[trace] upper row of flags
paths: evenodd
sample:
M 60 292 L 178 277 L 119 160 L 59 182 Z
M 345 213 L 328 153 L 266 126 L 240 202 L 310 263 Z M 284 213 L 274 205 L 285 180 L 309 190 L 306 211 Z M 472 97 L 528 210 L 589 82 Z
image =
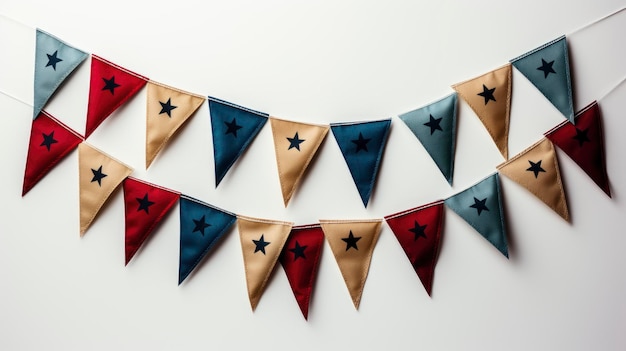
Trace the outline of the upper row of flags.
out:
M 321 125 L 284 120 L 216 98 L 208 97 L 213 139 L 216 187 L 220 183 L 231 167 L 249 146 L 266 122 L 270 120 L 283 199 L 286 207 L 301 178 L 330 129 L 340 148 L 363 203 L 367 207 L 387 140 L 391 119 Z M 508 137 L 513 67 L 520 71 L 571 123 L 575 123 L 567 44 L 567 39 L 563 36 L 527 53 L 492 71 L 452 86 L 454 93 L 423 107 L 400 115 L 400 119 L 406 124 L 428 152 L 448 182 L 452 184 L 453 178 L 458 96 L 462 98 L 472 109 L 483 123 L 503 157 L 508 160 Z M 146 169 L 150 166 L 167 142 L 204 102 L 207 98 L 156 82 L 95 55 L 91 55 L 91 72 L 86 123 L 84 137 L 88 138 L 105 119 L 147 85 L 146 144 Z M 63 82 L 90 55 L 41 30 L 36 30 L 33 118 L 37 119 L 47 102 Z

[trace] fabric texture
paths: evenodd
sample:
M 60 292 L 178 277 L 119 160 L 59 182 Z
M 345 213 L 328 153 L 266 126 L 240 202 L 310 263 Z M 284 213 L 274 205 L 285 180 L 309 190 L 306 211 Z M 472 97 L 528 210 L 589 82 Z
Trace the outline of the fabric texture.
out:
M 35 120 L 33 120 L 30 135 L 24 178 L 23 182 L 22 197 L 28 192 L 57 164 L 83 141 L 83 137 L 43 110 Z
M 508 159 L 508 136 L 510 112 L 511 100 L 512 76 L 511 63 L 475 78 L 452 86 L 475 112 L 489 133 L 504 159 Z
M 402 114 L 399 117 L 409 128 L 422 144 L 450 185 L 452 185 L 453 177 L 455 145 L 456 137 L 457 105 L 457 93 L 453 93 L 439 100 L 424 107 Z
M 347 287 L 354 305 L 357 310 L 359 307 L 364 287 L 368 274 L 373 252 L 379 236 L 382 223 L 382 219 L 374 219 L 370 220 L 320 220 L 321 227 L 330 246 Z

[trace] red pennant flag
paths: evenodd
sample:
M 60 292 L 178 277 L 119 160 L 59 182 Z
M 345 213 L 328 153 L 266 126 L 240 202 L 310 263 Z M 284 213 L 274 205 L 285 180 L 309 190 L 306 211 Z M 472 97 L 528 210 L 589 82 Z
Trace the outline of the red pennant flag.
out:
M 46 112 L 42 110 L 37 118 L 33 120 L 27 157 L 23 186 L 22 197 L 59 162 L 80 143 L 84 138 L 68 127 Z
M 138 92 L 147 82 L 148 78 L 144 77 L 92 54 L 90 86 L 85 137 L 89 137 L 96 128 L 113 112 Z
M 127 177 L 123 182 L 125 210 L 125 259 L 127 265 L 143 243 L 164 217 L 179 200 L 180 194 L 171 190 L 130 177 Z
M 394 233 L 398 241 L 402 247 L 428 294 L 431 295 L 434 271 L 437 259 L 441 234 L 442 222 L 444 210 L 443 201 L 438 201 L 433 203 L 384 217 L 386 221 Z
M 290 235 L 284 246 L 279 260 L 285 271 L 295 297 L 305 319 L 308 319 L 308 312 L 310 299 L 317 274 L 324 238 L 323 230 L 319 224 L 314 225 L 296 226 L 292 227 Z
M 598 104 L 594 101 L 575 115 L 575 125 L 567 121 L 565 121 L 553 129 L 544 134 L 546 137 L 561 149 L 584 170 L 595 183 L 610 197 L 611 197 L 605 162 L 604 145 L 600 110 Z

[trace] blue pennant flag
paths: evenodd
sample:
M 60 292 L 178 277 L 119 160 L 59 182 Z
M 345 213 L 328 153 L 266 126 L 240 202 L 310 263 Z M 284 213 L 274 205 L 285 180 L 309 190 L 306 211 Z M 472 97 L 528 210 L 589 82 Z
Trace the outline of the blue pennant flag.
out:
M 236 215 L 217 208 L 198 200 L 185 195 L 181 195 L 180 200 L 180 247 L 179 270 L 179 284 L 181 284 L 210 250 L 228 230 L 236 220 Z
M 498 173 L 495 173 L 469 188 L 445 200 L 445 205 L 454 211 L 500 251 L 505 256 L 508 258 L 508 250 L 504 220 L 504 215 Z
M 367 206 L 374 184 L 388 135 L 391 119 L 377 121 L 365 122 L 331 124 L 331 129 L 335 137 L 354 180 L 364 205 Z
M 555 40 L 510 61 L 512 65 L 518 70 L 572 123 L 574 123 L 574 118 L 573 97 L 570 73 L 568 51 L 566 37 L 563 36 Z
M 452 184 L 453 175 L 456 131 L 457 109 L 457 93 L 454 93 L 444 98 L 424 107 L 403 114 L 398 117 L 410 128 L 413 133 L 420 141 L 447 180 L 450 185 Z
M 226 102 L 212 97 L 208 97 L 212 128 L 215 168 L 216 188 L 230 168 L 245 150 L 256 136 L 267 121 L 269 115 Z
M 73 47 L 63 42 L 59 39 L 37 28 L 36 35 L 36 49 L 35 58 L 34 87 L 33 120 L 37 117 L 47 102 L 63 82 L 77 67 L 81 63 L 88 57 L 88 54 Z

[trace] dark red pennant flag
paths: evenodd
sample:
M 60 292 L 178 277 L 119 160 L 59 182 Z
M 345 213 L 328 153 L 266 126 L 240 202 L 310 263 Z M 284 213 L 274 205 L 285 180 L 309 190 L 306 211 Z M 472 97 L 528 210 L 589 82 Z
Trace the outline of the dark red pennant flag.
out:
M 23 186 L 22 197 L 61 160 L 79 144 L 84 139 L 79 134 L 63 124 L 45 111 L 42 111 L 34 121 L 33 119 L 27 157 Z
M 437 259 L 441 233 L 444 206 L 442 201 L 438 201 L 433 203 L 384 217 L 386 221 L 394 233 L 426 290 L 429 295 L 431 295 L 434 271 Z
M 128 176 L 123 182 L 125 205 L 125 258 L 127 265 L 143 243 L 168 212 L 169 212 L 179 199 L 180 193 L 152 184 Z
M 295 297 L 302 312 L 305 319 L 308 319 L 308 311 L 310 298 L 317 273 L 319 261 L 324 240 L 324 235 L 319 223 L 314 225 L 294 226 L 279 258 L 284 269 Z
M 138 92 L 147 82 L 148 78 L 144 77 L 92 54 L 90 86 L 85 137 L 89 137 L 96 128 L 113 112 Z
M 575 115 L 575 125 L 567 121 L 564 122 L 546 133 L 545 136 L 561 149 L 584 170 L 595 183 L 611 198 L 607 173 L 606 170 L 601 115 L 599 107 L 596 101 L 594 101 Z

